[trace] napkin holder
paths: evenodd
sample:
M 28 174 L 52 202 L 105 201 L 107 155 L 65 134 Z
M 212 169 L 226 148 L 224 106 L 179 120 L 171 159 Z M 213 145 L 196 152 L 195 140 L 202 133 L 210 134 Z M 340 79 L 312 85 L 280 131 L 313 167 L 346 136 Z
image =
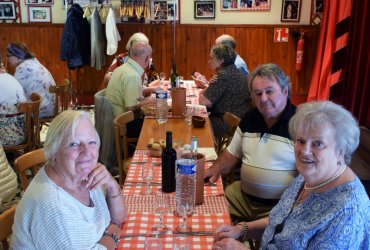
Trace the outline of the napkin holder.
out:
M 186 105 L 186 88 L 178 87 L 174 88 L 172 88 L 171 97 L 172 95 L 172 115 L 175 116 L 183 116 L 183 109 Z
M 196 191 L 195 204 L 198 205 L 203 203 L 204 201 L 204 179 L 205 159 L 205 155 L 200 153 L 197 153 L 197 161 L 196 180 Z

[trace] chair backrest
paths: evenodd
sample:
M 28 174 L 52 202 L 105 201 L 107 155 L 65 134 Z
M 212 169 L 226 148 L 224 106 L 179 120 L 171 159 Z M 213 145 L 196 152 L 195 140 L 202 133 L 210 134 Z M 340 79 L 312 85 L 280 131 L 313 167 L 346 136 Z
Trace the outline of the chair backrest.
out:
M 52 93 L 56 94 L 55 105 L 55 110 L 54 114 L 56 115 L 63 111 L 68 109 L 68 98 L 70 87 L 70 81 L 67 79 L 65 79 L 63 84 L 54 86 L 50 86 L 49 91 L 51 93 Z
M 9 246 L 7 240 L 7 236 L 11 234 L 12 232 L 12 227 L 14 220 L 14 216 L 16 208 L 16 205 L 14 205 L 3 213 L 1 214 L 0 215 L 0 241 L 1 241 L 3 245 L 3 249 L 5 250 L 9 249 Z
M 217 139 L 217 151 L 219 155 L 220 155 L 224 148 L 228 146 L 229 145 L 234 134 L 239 124 L 241 119 L 235 115 L 229 112 L 225 112 L 223 116 L 223 120 L 229 127 L 227 132 L 228 133 L 218 138 Z
M 41 101 L 41 96 L 36 93 L 31 93 L 31 101 L 19 103 L 18 107 L 20 113 L 24 113 L 25 117 L 26 139 L 24 143 L 18 145 L 12 146 L 3 146 L 5 151 L 24 150 L 25 153 L 33 150 L 35 146 L 39 144 L 40 124 L 40 119 L 39 117 Z
M 43 149 L 37 149 L 20 156 L 14 161 L 14 167 L 17 173 L 19 174 L 21 181 L 23 191 L 25 191 L 29 184 L 26 173 L 26 169 L 30 169 L 33 176 L 35 176 L 36 175 L 38 171 L 38 167 L 40 167 L 45 164 L 46 160 L 45 156 L 44 151 Z
M 128 153 L 128 149 L 129 143 L 138 141 L 138 138 L 128 138 L 127 135 L 127 129 L 126 124 L 134 120 L 134 114 L 132 111 L 128 111 L 118 116 L 114 119 L 116 152 L 119 169 L 119 185 L 123 185 L 124 178 L 124 174 L 125 174 L 123 170 L 124 163 L 129 157 Z
M 227 133 L 229 137 L 232 137 L 234 135 L 235 131 L 237 128 L 241 120 L 240 118 L 233 114 L 229 112 L 225 112 L 223 117 L 223 121 L 229 126 L 228 133 Z
M 99 151 L 99 161 L 109 168 L 117 165 L 116 160 L 115 150 L 114 143 L 114 128 L 113 119 L 114 119 L 112 107 L 110 102 L 105 95 L 106 88 L 95 94 L 94 98 L 95 126 L 96 129 L 101 141 L 101 145 Z

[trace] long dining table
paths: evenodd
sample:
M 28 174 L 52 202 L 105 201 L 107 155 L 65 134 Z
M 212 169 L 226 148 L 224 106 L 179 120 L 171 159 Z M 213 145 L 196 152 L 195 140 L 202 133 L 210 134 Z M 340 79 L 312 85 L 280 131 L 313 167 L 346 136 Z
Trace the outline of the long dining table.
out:
M 141 170 L 144 164 L 152 164 L 155 172 L 151 187 L 154 193 L 161 189 L 161 158 L 151 156 L 147 144 L 149 138 L 159 139 L 164 138 L 167 130 L 173 131 L 173 140 L 177 141 L 181 140 L 184 143 L 190 143 L 190 139 L 192 135 L 198 136 L 199 148 L 214 149 L 214 143 L 210 123 L 208 119 L 204 128 L 195 128 L 187 125 L 183 119 L 169 115 L 168 123 L 161 125 L 157 124 L 155 118 L 149 116 L 145 118 L 137 147 L 132 159 L 122 190 L 127 208 L 128 212 L 128 219 L 123 225 L 118 249 L 145 249 L 145 239 L 149 237 L 159 237 L 162 242 L 162 249 L 173 249 L 173 240 L 177 236 L 175 228 L 181 223 L 182 219 L 174 215 L 175 205 L 175 192 L 168 194 L 170 198 L 170 207 L 164 217 L 164 221 L 170 228 L 162 234 L 153 233 L 153 226 L 159 222 L 159 215 L 154 212 L 154 195 L 141 195 L 147 185 L 141 177 Z M 211 249 L 213 241 L 212 232 L 221 224 L 230 224 L 230 220 L 228 204 L 224 194 L 221 177 L 215 185 L 204 185 L 204 201 L 201 205 L 196 205 L 193 214 L 187 218 L 187 222 L 192 226 L 193 233 L 185 235 L 190 240 L 190 249 Z M 187 94 L 192 98 L 199 96 L 199 92 L 192 81 L 185 81 L 185 86 L 187 89 Z M 207 168 L 213 163 L 206 159 L 205 168 Z M 198 113 L 207 117 L 207 113 L 200 109 Z M 192 100 L 191 103 L 197 107 L 197 100 Z

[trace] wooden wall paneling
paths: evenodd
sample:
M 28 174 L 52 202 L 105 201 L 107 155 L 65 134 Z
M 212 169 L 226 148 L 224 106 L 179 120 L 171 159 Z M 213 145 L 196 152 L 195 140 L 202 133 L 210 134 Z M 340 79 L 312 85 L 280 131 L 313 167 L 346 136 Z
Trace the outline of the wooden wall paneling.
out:
M 319 26 L 300 26 L 296 25 L 284 26 L 289 28 L 289 43 L 273 43 L 273 36 L 275 25 L 184 25 L 178 24 L 176 28 L 176 61 L 179 74 L 188 79 L 195 69 L 209 77 L 215 73 L 208 66 L 209 53 L 215 39 L 222 34 L 231 34 L 237 41 L 237 50 L 241 57 L 245 59 L 251 72 L 259 64 L 272 62 L 278 64 L 289 76 L 292 82 L 292 94 L 302 96 L 307 95 L 315 59 L 319 30 Z M 60 46 L 63 24 L 1 24 L 0 29 L 0 51 L 5 55 L 7 43 L 15 41 L 24 41 L 36 55 L 39 60 L 49 69 L 58 83 L 69 77 L 67 63 L 60 60 Z M 129 37 L 136 32 L 142 32 L 148 36 L 153 49 L 153 60 L 158 72 L 163 71 L 169 76 L 172 67 L 173 53 L 173 25 L 169 24 L 156 25 L 152 24 L 117 24 L 122 39 L 119 43 L 118 53 L 124 52 Z M 80 95 L 93 96 L 114 56 L 106 56 L 106 65 L 102 70 L 98 71 L 90 67 L 86 67 L 72 72 L 72 80 L 75 88 Z M 293 32 L 299 32 L 305 30 L 305 48 L 304 69 L 298 73 L 295 69 L 296 50 L 298 38 L 293 37 Z M 14 72 L 7 67 L 9 72 Z

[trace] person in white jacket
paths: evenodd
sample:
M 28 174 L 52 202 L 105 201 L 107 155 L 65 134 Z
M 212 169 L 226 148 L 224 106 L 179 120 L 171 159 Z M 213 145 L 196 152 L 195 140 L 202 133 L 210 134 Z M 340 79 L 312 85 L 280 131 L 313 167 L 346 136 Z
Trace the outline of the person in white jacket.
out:
M 18 188 L 17 176 L 16 174 L 8 162 L 2 146 L 0 142 L 0 214 L 8 208 L 8 204 L 15 196 L 17 192 Z

